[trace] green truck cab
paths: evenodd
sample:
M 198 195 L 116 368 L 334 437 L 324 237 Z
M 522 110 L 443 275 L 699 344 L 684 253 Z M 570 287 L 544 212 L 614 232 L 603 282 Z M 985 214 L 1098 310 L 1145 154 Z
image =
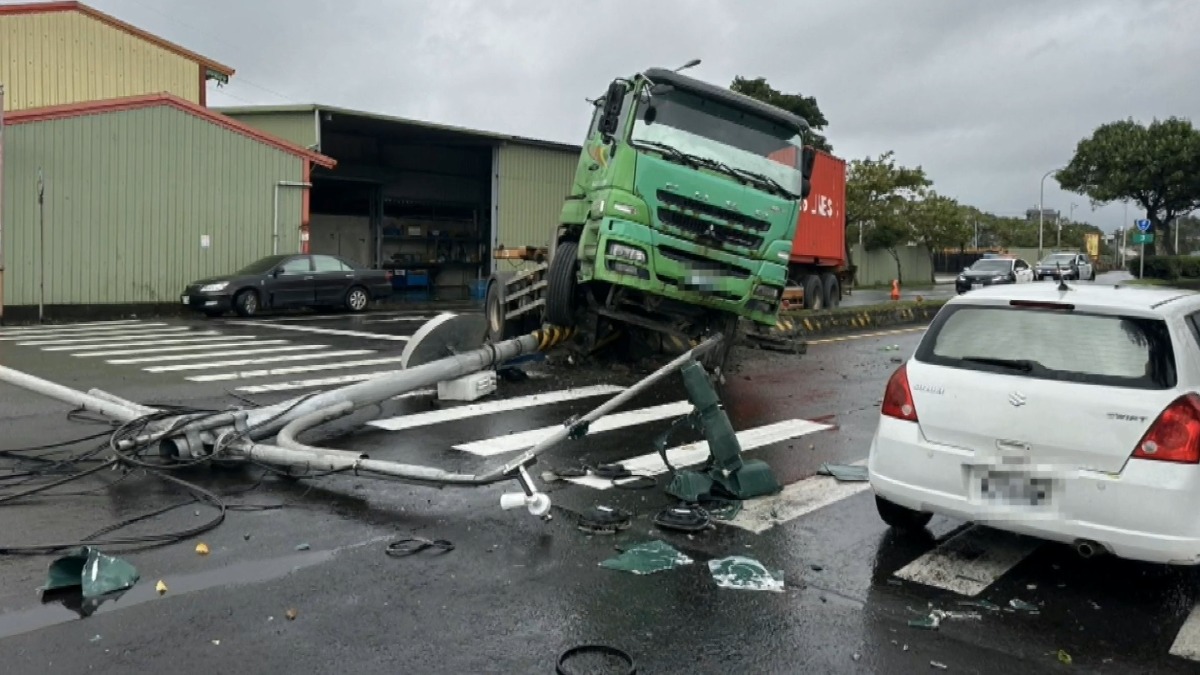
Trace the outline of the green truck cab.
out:
M 809 124 L 800 117 L 745 96 L 666 69 L 654 69 L 612 82 L 605 95 L 594 103 L 595 110 L 544 275 L 544 323 L 576 329 L 597 342 L 616 329 L 690 342 L 717 331 L 727 339 L 706 364 L 718 368 L 724 363 L 741 319 L 772 326 L 777 322 L 801 202 L 808 192 L 814 154 L 803 142 Z

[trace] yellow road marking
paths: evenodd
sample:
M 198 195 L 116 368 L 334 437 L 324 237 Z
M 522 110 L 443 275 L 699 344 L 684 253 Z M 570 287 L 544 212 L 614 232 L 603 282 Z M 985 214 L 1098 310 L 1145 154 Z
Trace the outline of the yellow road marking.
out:
M 920 326 L 922 327 L 909 328 L 841 336 L 807 341 L 809 345 L 831 343 L 855 340 L 868 338 L 911 333 L 926 331 L 927 326 Z

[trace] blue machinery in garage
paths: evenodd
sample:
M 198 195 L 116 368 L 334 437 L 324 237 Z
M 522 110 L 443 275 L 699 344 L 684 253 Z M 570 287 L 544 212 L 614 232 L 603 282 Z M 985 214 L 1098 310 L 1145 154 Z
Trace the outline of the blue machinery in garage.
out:
M 155 410 L 95 389 L 84 393 L 0 365 L 0 380 L 125 423 L 113 436 L 112 448 L 125 456 L 151 449 L 166 460 L 188 464 L 208 460 L 225 462 L 247 460 L 314 471 L 354 471 L 356 475 L 375 475 L 431 486 L 482 486 L 515 479 L 522 491 L 501 496 L 500 505 L 505 509 L 525 507 L 534 515 L 549 519 L 550 499 L 536 487 L 527 470 L 541 454 L 564 439 L 583 437 L 589 424 L 617 408 L 680 368 L 695 411 L 685 419 L 703 428 L 712 455 L 703 471 L 675 472 L 669 492 L 691 502 L 706 494 L 726 494 L 745 499 L 780 489 L 768 466 L 762 462 L 741 460 L 739 444 L 706 373 L 696 359 L 722 341 L 720 334 L 709 338 L 581 417 L 571 420 L 530 449 L 507 462 L 476 474 L 463 474 L 432 467 L 372 459 L 363 453 L 306 445 L 297 439 L 302 433 L 404 393 L 512 362 L 517 359 L 551 349 L 571 338 L 573 330 L 547 326 L 518 337 L 484 345 L 486 322 L 482 316 L 446 313 L 423 325 L 407 344 L 402 356 L 404 370 L 332 390 L 304 396 L 266 407 L 229 411 L 177 414 Z

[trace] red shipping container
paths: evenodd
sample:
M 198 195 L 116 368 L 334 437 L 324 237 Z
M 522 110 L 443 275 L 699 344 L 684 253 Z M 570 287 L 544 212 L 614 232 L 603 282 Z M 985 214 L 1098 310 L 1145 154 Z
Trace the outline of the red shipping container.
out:
M 846 220 L 845 207 L 846 161 L 818 150 L 815 159 L 810 193 L 804 203 L 799 216 L 790 262 L 834 268 L 846 265 Z

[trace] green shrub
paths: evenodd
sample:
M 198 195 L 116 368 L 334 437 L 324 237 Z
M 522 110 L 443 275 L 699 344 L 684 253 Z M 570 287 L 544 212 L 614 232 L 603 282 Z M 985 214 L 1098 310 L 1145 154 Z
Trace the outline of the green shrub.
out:
M 1200 279 L 1200 257 L 1188 256 L 1166 256 L 1146 255 L 1144 269 L 1144 278 L 1169 280 L 1173 281 L 1179 279 Z M 1127 261 L 1128 269 L 1134 276 L 1138 276 L 1141 266 L 1140 261 L 1136 258 Z

